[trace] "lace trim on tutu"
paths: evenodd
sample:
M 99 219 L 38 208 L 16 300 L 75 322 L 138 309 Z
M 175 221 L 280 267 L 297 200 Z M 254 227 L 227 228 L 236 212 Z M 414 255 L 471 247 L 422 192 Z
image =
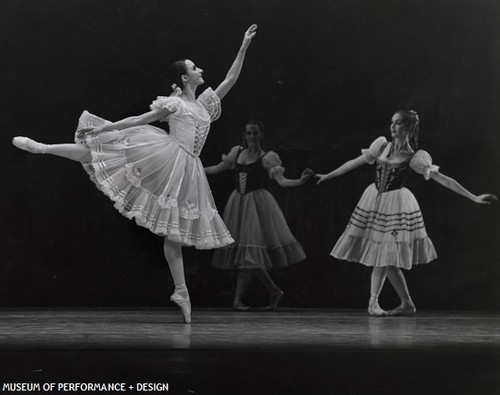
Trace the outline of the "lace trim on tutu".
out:
M 159 96 L 158 96 L 156 100 L 154 100 L 150 106 L 150 110 L 166 109 L 171 113 L 172 113 L 176 112 L 179 106 L 179 102 L 181 99 L 177 97 Z
M 113 182 L 105 178 L 102 173 L 95 169 L 91 162 L 82 163 L 83 167 L 96 187 L 113 201 L 115 202 L 114 207 L 128 219 L 134 219 L 137 224 L 160 236 L 165 236 L 170 240 L 189 246 L 193 246 L 198 249 L 209 249 L 220 248 L 232 244 L 234 241 L 222 220 L 217 215 L 217 209 L 201 210 L 191 206 L 179 208 L 175 198 L 162 196 L 158 197 L 141 187 L 140 197 L 134 201 L 144 203 L 131 206 L 126 201 L 124 197 L 127 191 L 117 189 Z M 206 225 L 214 222 L 211 230 L 198 233 L 191 231 L 196 225 L 191 221 L 200 221 Z M 97 161 L 99 153 L 91 151 L 93 161 Z M 151 215 L 151 213 L 161 212 L 159 216 Z M 134 180 L 135 175 L 131 174 L 130 178 Z

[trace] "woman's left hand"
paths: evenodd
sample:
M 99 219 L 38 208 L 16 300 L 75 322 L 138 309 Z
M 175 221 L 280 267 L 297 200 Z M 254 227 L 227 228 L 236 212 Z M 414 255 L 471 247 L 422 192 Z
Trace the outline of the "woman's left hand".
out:
M 83 127 L 85 128 L 78 129 L 76 132 L 76 136 L 79 138 L 84 138 L 85 134 L 89 133 L 90 132 L 95 128 L 91 127 Z
M 257 29 L 257 25 L 256 24 L 252 24 L 247 30 L 244 35 L 242 46 L 243 47 L 241 48 L 246 50 L 250 44 L 253 38 L 256 34 Z
M 479 204 L 490 204 L 494 201 L 497 201 L 498 199 L 496 195 L 490 194 L 481 194 L 483 195 L 478 195 L 473 198 L 473 201 Z

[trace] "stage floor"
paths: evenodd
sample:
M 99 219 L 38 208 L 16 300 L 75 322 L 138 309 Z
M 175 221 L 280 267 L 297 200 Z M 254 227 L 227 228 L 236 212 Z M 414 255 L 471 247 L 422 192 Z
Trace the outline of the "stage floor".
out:
M 130 386 L 129 394 L 141 389 L 157 389 L 149 393 L 191 394 L 500 394 L 500 315 L 494 313 L 422 311 L 411 317 L 370 317 L 362 310 L 344 310 L 282 309 L 272 312 L 235 312 L 225 309 L 194 309 L 192 325 L 182 324 L 179 311 L 172 309 L 56 309 L 51 310 L 11 309 L 1 311 L 0 339 L 1 371 L 0 391 L 5 383 L 107 383 L 122 382 Z M 138 383 L 168 383 L 168 392 L 161 386 L 137 387 Z

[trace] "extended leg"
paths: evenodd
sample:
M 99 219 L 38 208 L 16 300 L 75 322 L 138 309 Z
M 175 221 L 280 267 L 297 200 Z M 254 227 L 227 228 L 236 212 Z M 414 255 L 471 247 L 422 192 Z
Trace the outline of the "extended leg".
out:
M 253 269 L 241 269 L 238 271 L 236 288 L 233 303 L 233 309 L 240 311 L 246 311 L 250 308 L 244 304 L 242 300 L 244 294 L 247 289 L 252 277 L 253 273 Z
M 40 143 L 26 137 L 17 136 L 19 137 L 14 137 L 12 141 L 13 145 L 20 149 L 37 154 L 50 154 L 79 162 L 88 162 L 91 158 L 90 150 L 85 145 L 73 143 L 63 144 L 46 144 Z
M 389 312 L 390 315 L 408 315 L 416 313 L 416 308 L 411 298 L 407 284 L 404 276 L 400 268 L 393 267 L 389 267 L 387 274 L 389 280 L 396 291 L 401 300 L 401 305 L 395 309 Z
M 270 294 L 270 303 L 269 308 L 274 309 L 278 306 L 284 294 L 282 290 L 276 285 L 269 274 L 267 270 L 263 269 L 256 269 L 256 275 L 257 277 L 267 289 Z
M 384 316 L 388 314 L 379 306 L 378 297 L 383 287 L 385 280 L 387 276 L 387 267 L 374 267 L 372 273 L 371 280 L 370 301 L 369 299 L 368 314 L 376 316 Z
M 180 244 L 169 240 L 165 236 L 164 243 L 164 252 L 175 286 L 175 292 L 171 295 L 170 300 L 178 305 L 181 309 L 185 323 L 191 323 L 191 308 L 188 290 L 185 281 L 183 261 L 182 252 L 182 248 Z

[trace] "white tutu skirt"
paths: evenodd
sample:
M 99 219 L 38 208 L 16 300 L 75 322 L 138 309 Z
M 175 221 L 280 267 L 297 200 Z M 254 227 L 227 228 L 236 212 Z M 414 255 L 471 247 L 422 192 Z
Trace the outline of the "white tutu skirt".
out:
M 92 160 L 82 165 L 96 186 L 115 203 L 115 208 L 128 219 L 134 218 L 137 224 L 146 228 L 158 235 L 165 236 L 170 240 L 201 249 L 219 248 L 231 244 L 233 240 L 217 211 L 202 164 L 199 158 L 187 152 L 171 137 L 164 130 L 148 125 L 118 130 L 107 131 L 96 134 L 87 132 L 84 136 L 76 135 L 75 141 L 85 145 L 90 149 Z M 80 117 L 78 129 L 100 126 L 106 121 L 85 111 Z
M 379 194 L 373 183 L 365 191 L 351 217 L 346 229 L 332 250 L 331 255 L 338 259 L 358 262 L 367 266 L 376 267 L 394 266 L 399 268 L 408 269 L 417 264 L 427 263 L 437 258 L 436 252 L 432 242 L 429 238 L 426 231 L 420 208 L 413 194 L 408 189 L 404 188 Z

